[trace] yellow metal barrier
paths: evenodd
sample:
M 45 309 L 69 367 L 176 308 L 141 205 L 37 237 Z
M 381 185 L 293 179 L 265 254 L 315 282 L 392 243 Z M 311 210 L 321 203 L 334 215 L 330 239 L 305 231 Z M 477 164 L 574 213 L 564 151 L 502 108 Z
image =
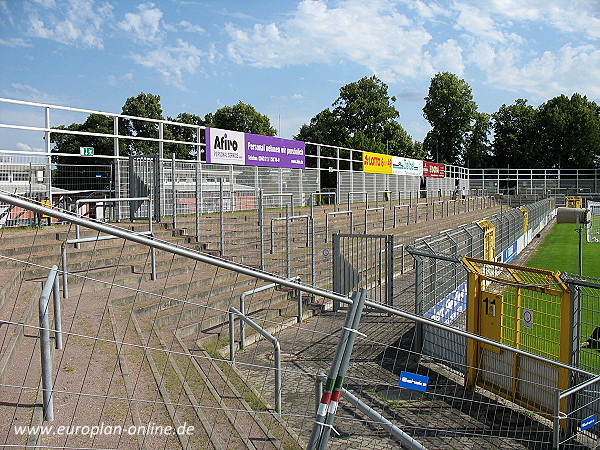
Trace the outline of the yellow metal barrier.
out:
M 566 197 L 566 202 L 565 206 L 569 208 L 582 208 L 583 206 L 583 202 L 582 197 L 578 196 L 574 196 L 576 197 Z
M 495 341 L 567 364 L 571 363 L 571 351 L 572 309 L 569 290 L 560 279 L 559 273 L 473 258 L 465 257 L 463 261 L 468 270 L 467 330 Z M 469 340 L 467 348 L 467 386 L 472 389 L 480 386 L 525 407 L 543 414 L 550 415 L 554 412 L 554 389 L 564 390 L 569 388 L 569 374 L 567 370 L 488 345 Z M 561 410 L 566 411 L 566 403 L 561 405 Z
M 524 222 L 524 227 L 523 232 L 526 233 L 528 232 L 528 212 L 526 208 L 522 207 L 518 208 L 523 212 Z
M 495 233 L 495 227 L 489 220 L 485 219 L 483 220 L 477 221 L 478 226 L 484 231 L 484 259 L 489 260 L 495 260 L 495 248 L 496 244 Z

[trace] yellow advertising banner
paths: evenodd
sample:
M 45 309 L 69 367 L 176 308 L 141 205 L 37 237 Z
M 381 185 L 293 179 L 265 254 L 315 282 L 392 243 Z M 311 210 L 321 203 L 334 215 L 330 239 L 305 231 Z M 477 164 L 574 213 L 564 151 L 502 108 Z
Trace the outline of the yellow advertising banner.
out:
M 378 153 L 364 152 L 363 155 L 363 171 L 366 173 L 392 174 L 392 156 Z

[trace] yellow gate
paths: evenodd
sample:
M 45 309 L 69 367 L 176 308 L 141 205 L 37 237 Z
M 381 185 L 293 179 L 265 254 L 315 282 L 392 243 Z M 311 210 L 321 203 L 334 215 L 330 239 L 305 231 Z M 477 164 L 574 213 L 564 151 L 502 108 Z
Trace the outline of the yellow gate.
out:
M 466 257 L 462 258 L 469 271 L 468 283 L 467 330 L 471 332 L 519 349 L 542 356 L 548 359 L 570 364 L 571 350 L 572 311 L 569 290 L 559 278 L 559 273 L 473 258 Z M 467 356 L 467 384 L 470 389 L 480 386 L 516 403 L 543 414 L 553 414 L 556 389 L 565 390 L 569 388 L 569 372 L 565 369 L 468 339 Z M 566 412 L 566 404 L 560 408 Z
M 528 223 L 528 212 L 526 208 L 522 207 L 519 208 L 523 214 L 524 224 L 523 234 L 527 233 L 529 228 Z
M 485 219 L 483 220 L 477 221 L 478 226 L 484 231 L 484 259 L 489 260 L 495 260 L 495 231 L 496 231 L 494 226 L 489 220 Z

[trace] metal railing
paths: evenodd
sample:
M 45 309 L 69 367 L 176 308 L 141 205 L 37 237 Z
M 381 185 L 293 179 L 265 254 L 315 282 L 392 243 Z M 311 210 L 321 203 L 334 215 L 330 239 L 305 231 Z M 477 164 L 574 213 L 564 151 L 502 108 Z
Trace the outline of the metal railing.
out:
M 229 330 L 230 352 L 230 359 L 233 363 L 235 360 L 235 318 L 237 316 L 242 323 L 246 323 L 258 332 L 266 339 L 273 344 L 274 350 L 274 364 L 275 386 L 275 411 L 280 415 L 282 411 L 281 398 L 282 387 L 281 378 L 281 349 L 278 340 L 269 333 L 262 327 L 256 323 L 244 314 L 233 307 L 229 307 Z
M 39 300 L 39 322 L 40 344 L 41 368 L 44 419 L 50 422 L 54 420 L 53 384 L 52 367 L 52 356 L 50 346 L 50 331 L 52 330 L 49 325 L 49 311 L 50 295 L 53 294 L 54 320 L 55 349 L 63 349 L 62 336 L 62 319 L 58 277 L 58 268 L 55 264 L 51 269 L 46 279 Z
M 42 214 L 47 214 L 57 219 L 81 225 L 94 230 L 119 237 L 169 253 L 237 273 L 296 290 L 300 290 L 305 294 L 349 304 L 354 303 L 349 298 L 321 289 L 286 279 L 242 265 L 233 263 L 214 257 L 152 239 L 142 235 L 136 235 L 127 230 L 118 229 L 103 223 L 95 222 L 52 209 L 9 195 L 0 193 L 0 200 Z M 495 341 L 427 318 L 422 316 L 385 305 L 366 300 L 364 306 L 383 313 L 406 319 L 412 322 L 433 327 L 450 334 L 461 336 L 465 339 L 471 339 L 489 345 L 557 367 L 563 368 L 586 377 L 594 377 L 591 373 L 568 364 L 560 363 Z M 155 347 L 152 351 L 159 351 Z

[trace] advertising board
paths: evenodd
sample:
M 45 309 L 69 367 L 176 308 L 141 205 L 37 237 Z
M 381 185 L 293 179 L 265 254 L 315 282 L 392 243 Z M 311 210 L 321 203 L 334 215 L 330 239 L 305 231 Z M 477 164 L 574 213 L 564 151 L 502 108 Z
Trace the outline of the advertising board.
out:
M 206 127 L 206 162 L 209 163 L 275 167 L 296 168 L 304 168 L 306 164 L 305 151 L 305 143 L 301 141 L 289 140 L 276 137 L 260 135 Z
M 397 175 L 418 176 L 423 176 L 423 161 L 414 159 L 396 156 L 392 156 L 392 173 Z
M 363 152 L 363 171 L 367 173 L 392 174 L 392 156 L 383 154 L 368 152 Z
M 423 176 L 427 177 L 440 178 L 445 178 L 445 168 L 444 164 L 430 162 L 426 161 L 423 161 Z

